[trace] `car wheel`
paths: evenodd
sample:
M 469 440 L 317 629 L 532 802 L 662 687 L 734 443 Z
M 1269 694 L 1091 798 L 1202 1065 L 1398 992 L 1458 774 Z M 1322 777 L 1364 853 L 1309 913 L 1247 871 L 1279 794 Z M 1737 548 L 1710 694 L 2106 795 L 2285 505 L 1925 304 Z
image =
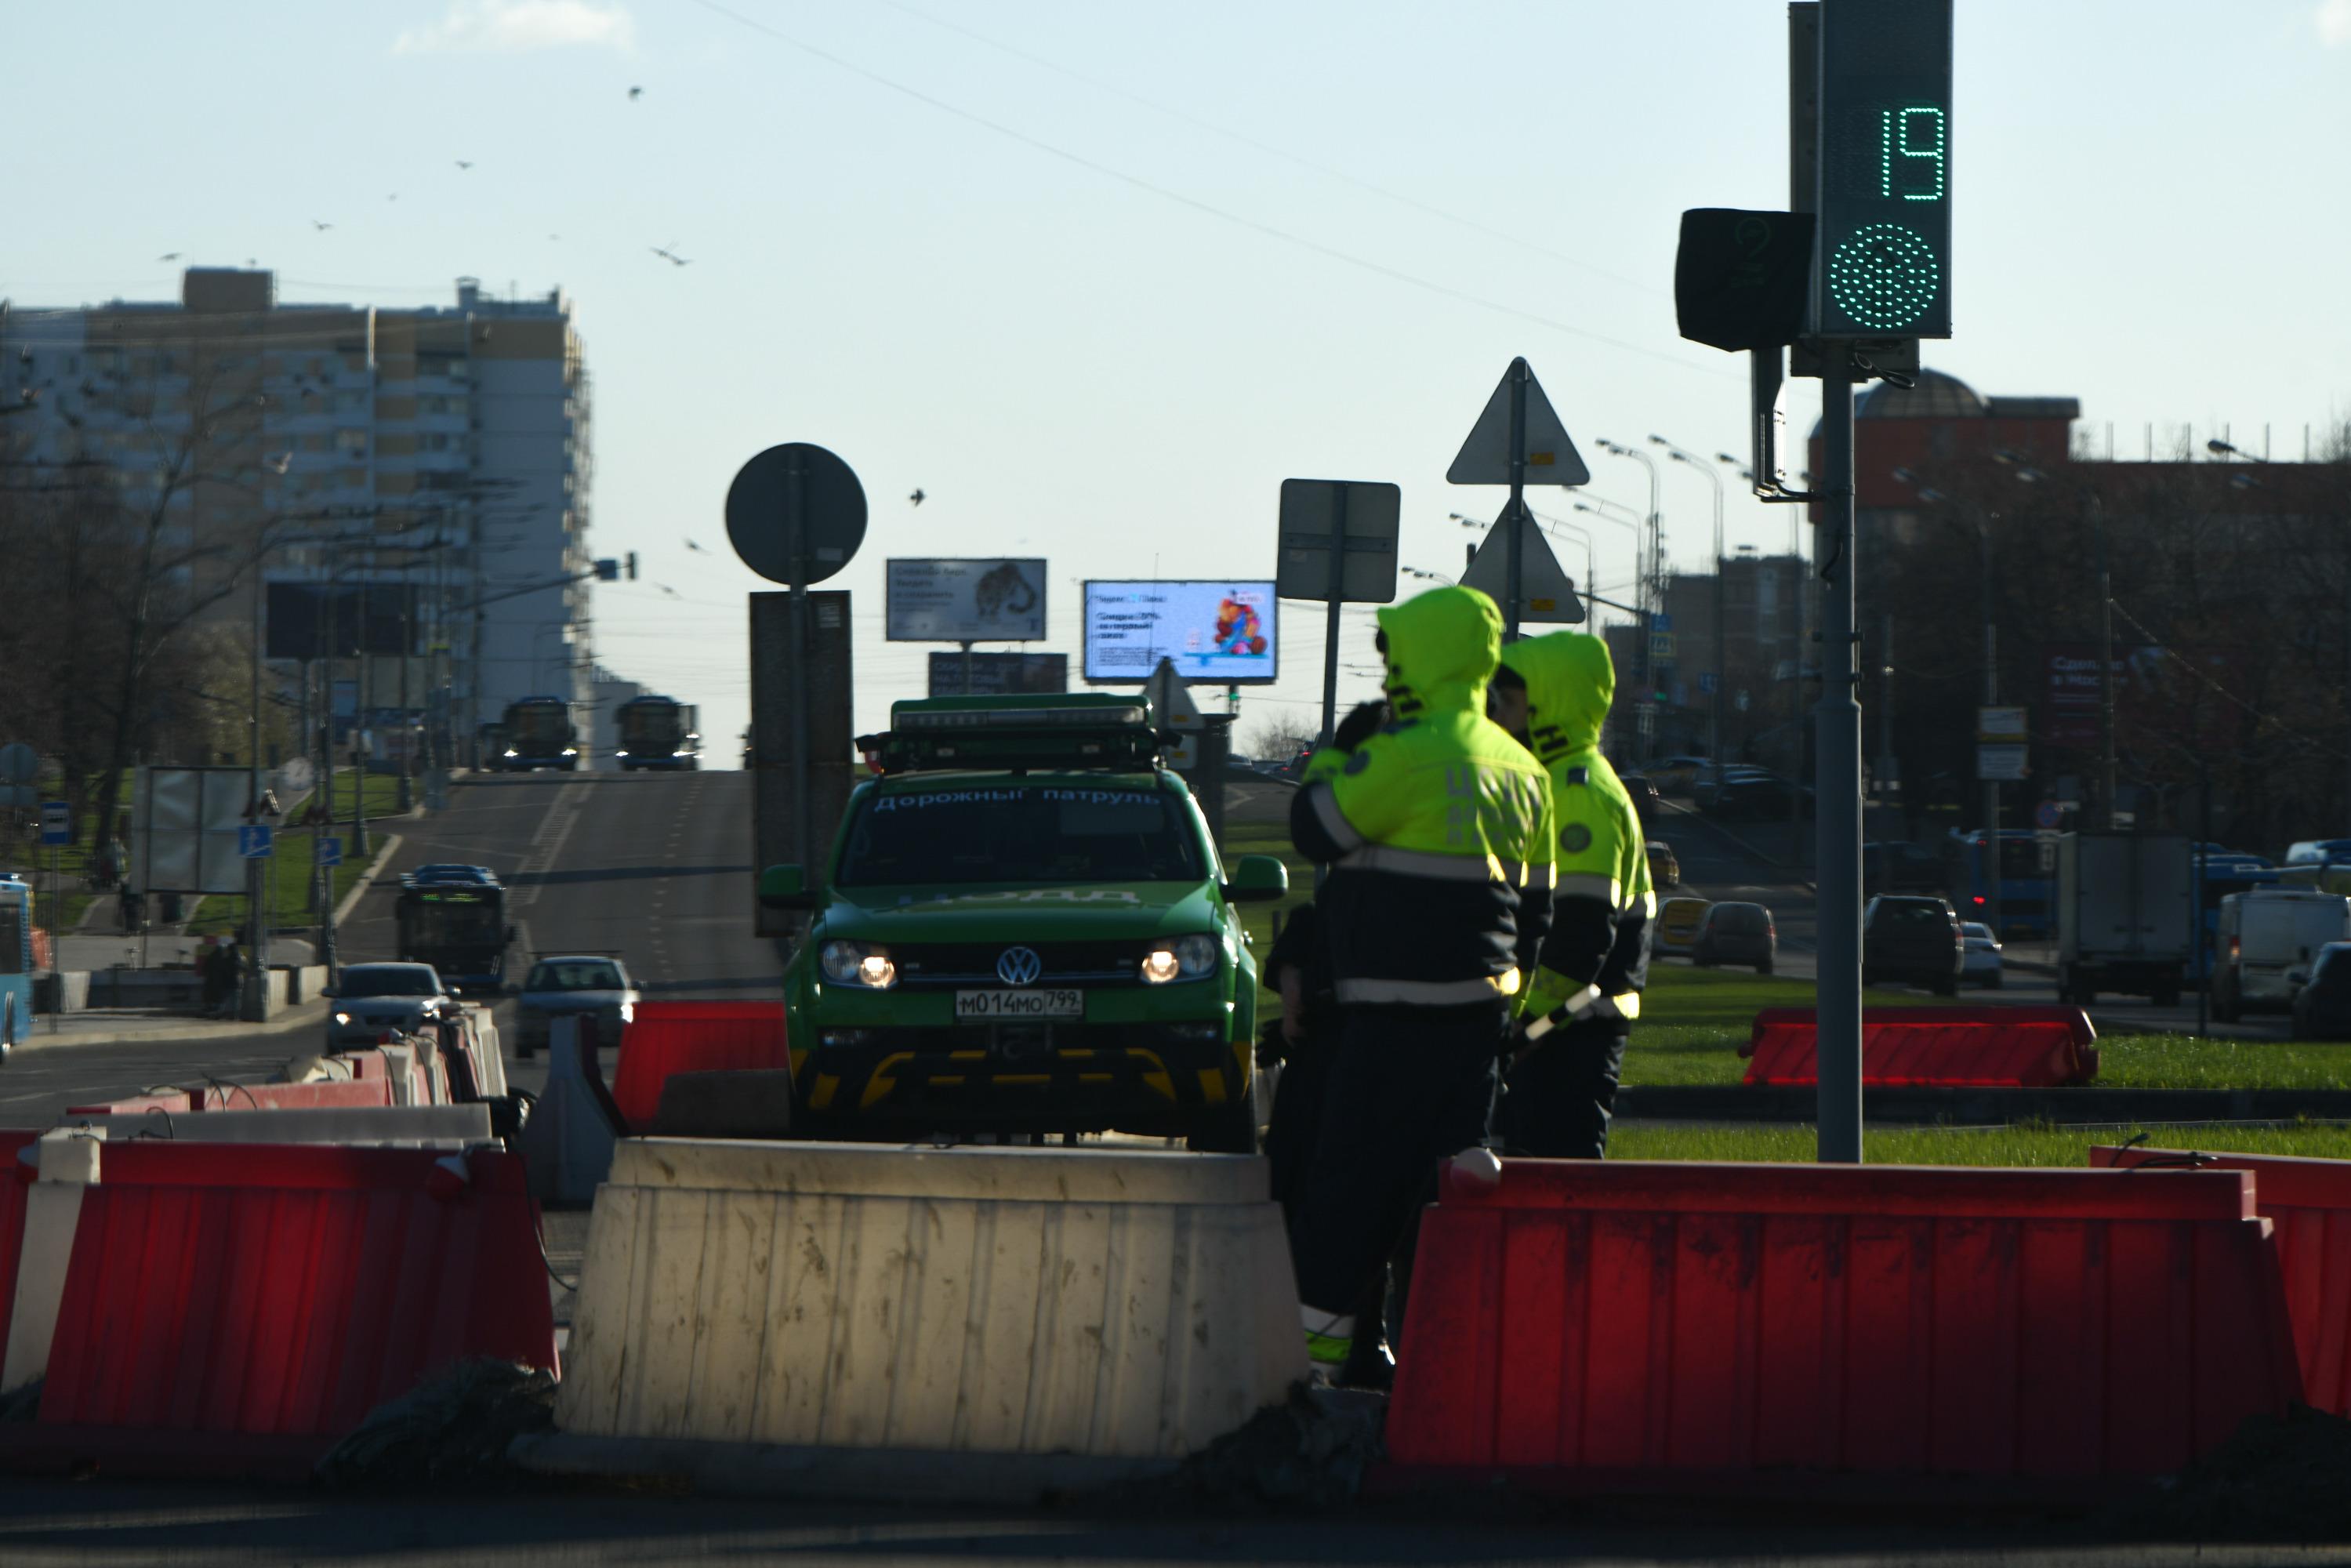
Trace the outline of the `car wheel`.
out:
M 1995 971 L 1989 975 L 1984 983 L 1985 989 L 2001 989 L 2004 986 L 2004 977 L 2001 972 Z
M 1930 988 L 1935 995 L 1947 998 L 1955 998 L 1959 988 L 1957 977 L 1938 977 L 1931 983 Z
M 2212 987 L 2211 1011 L 2215 1021 L 2232 1023 L 2240 1020 L 2241 1011 L 2234 988 L 2223 983 Z
M 1775 973 L 1775 964 L 1773 959 L 1767 957 L 1757 963 L 1755 967 L 1756 973 L 1761 976 L 1770 976 Z
M 2173 1008 L 2179 1004 L 2181 993 L 2177 987 L 2167 986 L 2155 992 L 2150 999 L 2156 1007 Z

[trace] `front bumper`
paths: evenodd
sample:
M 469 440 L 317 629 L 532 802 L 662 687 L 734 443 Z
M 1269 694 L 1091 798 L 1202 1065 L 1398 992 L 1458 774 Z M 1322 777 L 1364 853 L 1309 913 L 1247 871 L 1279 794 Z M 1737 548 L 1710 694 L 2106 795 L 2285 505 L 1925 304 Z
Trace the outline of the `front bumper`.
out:
M 1207 1022 L 1050 1022 L 925 1026 L 811 1026 L 792 1046 L 799 1108 L 809 1126 L 830 1131 L 1087 1133 L 1115 1131 L 1169 1137 L 1189 1132 L 1213 1109 L 1248 1096 L 1251 1045 L 1229 1040 L 1222 1017 Z
M 357 1020 L 348 1024 L 336 1023 L 329 1015 L 326 1034 L 329 1052 L 345 1049 L 364 1048 L 376 1044 L 387 1034 L 406 1035 L 419 1033 L 428 1027 L 424 1021 L 413 1017 L 393 1021 L 374 1022 Z

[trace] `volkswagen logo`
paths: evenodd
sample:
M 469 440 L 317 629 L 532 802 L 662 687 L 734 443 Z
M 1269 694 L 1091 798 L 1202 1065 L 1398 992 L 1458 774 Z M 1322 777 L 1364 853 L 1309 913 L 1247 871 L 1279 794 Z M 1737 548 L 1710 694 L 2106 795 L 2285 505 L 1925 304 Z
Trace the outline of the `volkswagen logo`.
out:
M 996 971 L 1001 980 L 1010 987 L 1026 987 L 1033 984 L 1039 977 L 1041 971 L 1041 959 L 1032 949 L 1025 946 L 1016 946 L 1005 949 L 997 961 Z

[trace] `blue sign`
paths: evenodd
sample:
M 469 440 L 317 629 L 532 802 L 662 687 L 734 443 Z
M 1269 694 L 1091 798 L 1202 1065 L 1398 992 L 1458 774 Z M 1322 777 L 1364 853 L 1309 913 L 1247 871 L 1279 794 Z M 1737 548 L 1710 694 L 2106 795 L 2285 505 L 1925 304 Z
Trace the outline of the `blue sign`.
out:
M 1673 621 L 1670 612 L 1657 612 L 1651 616 L 1651 630 L 1655 632 L 1667 632 L 1672 630 Z
M 237 847 L 240 857 L 250 859 L 269 857 L 273 852 L 273 830 L 267 823 L 242 824 L 237 828 Z
M 318 840 L 315 850 L 315 860 L 317 864 L 322 867 L 333 867 L 340 864 L 342 860 L 342 844 L 340 839 L 329 837 Z
M 62 801 L 45 801 L 40 806 L 41 830 L 41 843 L 46 846 L 65 846 L 72 841 L 70 810 L 69 803 Z
M 1717 690 L 1718 683 L 1717 675 L 1709 671 L 1698 674 L 1698 687 L 1701 693 L 1711 694 Z
M 2037 827 L 2043 830 L 2053 830 L 2059 827 L 2062 818 L 2061 808 L 2053 801 L 2043 801 L 2038 805 L 2035 810 L 2035 822 Z

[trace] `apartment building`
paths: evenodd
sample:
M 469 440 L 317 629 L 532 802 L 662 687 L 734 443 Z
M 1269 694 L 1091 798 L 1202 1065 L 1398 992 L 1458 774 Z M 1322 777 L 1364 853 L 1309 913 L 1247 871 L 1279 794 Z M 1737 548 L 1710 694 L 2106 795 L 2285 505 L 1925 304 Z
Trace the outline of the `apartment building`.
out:
M 261 623 L 283 687 L 350 720 L 406 712 L 455 747 L 517 696 L 551 692 L 585 705 L 592 658 L 586 575 L 590 476 L 590 381 L 564 295 L 501 299 L 460 278 L 453 305 L 421 308 L 280 302 L 269 270 L 188 267 L 179 300 L 33 309 L 0 301 L 0 394 L 10 464 L 65 484 L 106 485 L 157 541 L 154 591 L 201 607 L 204 619 Z

